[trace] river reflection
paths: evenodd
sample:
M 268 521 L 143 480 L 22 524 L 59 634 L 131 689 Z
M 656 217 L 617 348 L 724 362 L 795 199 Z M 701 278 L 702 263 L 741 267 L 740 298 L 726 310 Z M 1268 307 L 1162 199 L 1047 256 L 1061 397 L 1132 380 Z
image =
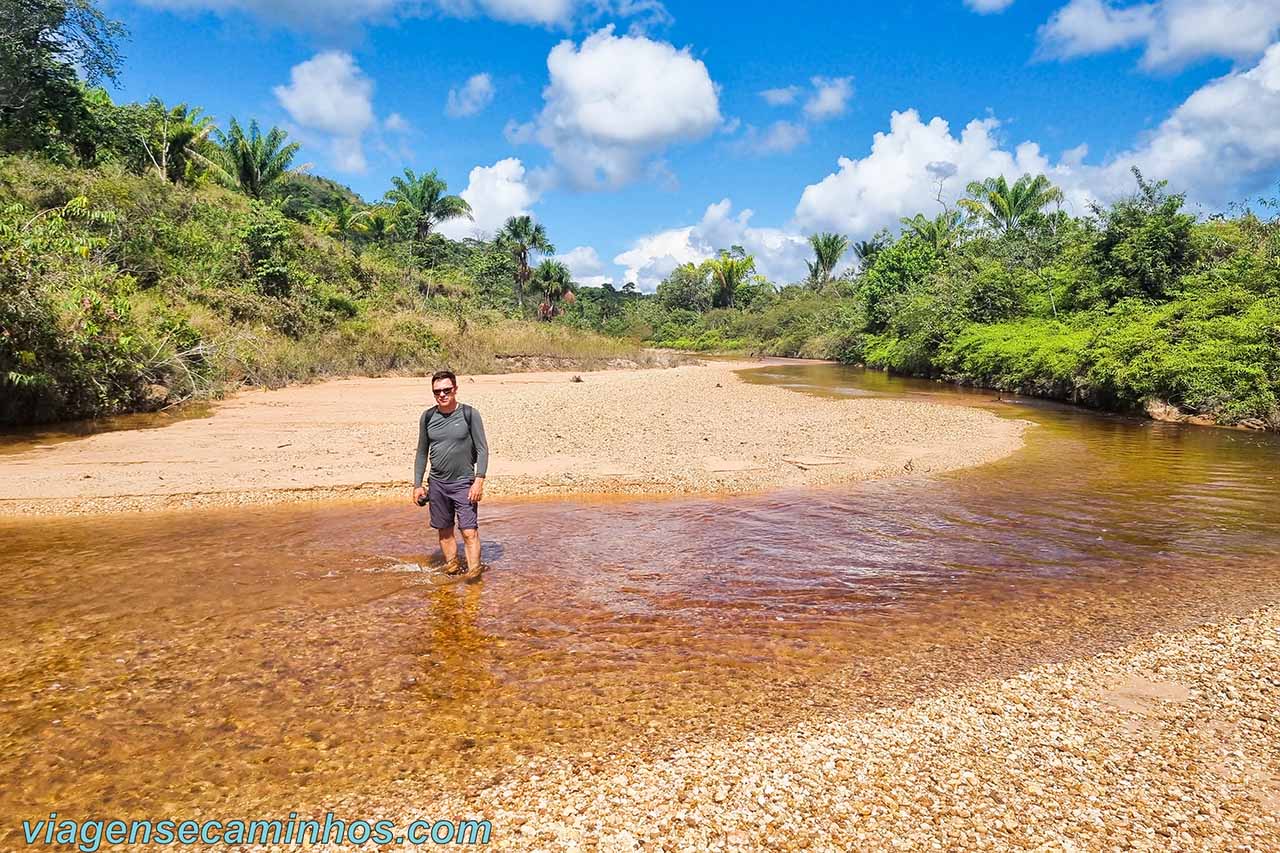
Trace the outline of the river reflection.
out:
M 0 523 L 0 561 L 7 605 L 0 612 L 0 841 L 22 817 L 206 813 L 325 805 L 411 779 L 461 787 L 495 775 L 518 756 L 548 751 L 662 750 L 678 743 L 902 700 L 961 680 L 993 675 L 1269 601 L 1280 577 L 1280 444 L 1276 436 L 1130 420 L 823 365 L 764 367 L 743 377 L 822 394 L 891 394 L 980 407 L 1033 421 L 1025 449 L 1000 462 L 960 474 L 753 497 L 491 503 L 485 513 L 485 574 L 481 582 L 443 584 L 428 545 L 425 512 L 403 504 L 262 508 Z

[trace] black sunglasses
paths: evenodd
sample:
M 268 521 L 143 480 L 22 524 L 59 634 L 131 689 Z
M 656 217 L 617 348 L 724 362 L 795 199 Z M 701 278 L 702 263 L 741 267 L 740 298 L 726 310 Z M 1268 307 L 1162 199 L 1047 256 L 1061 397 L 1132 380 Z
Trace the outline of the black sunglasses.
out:
M 436 396 L 446 396 L 453 393 L 456 389 L 456 386 L 455 386 L 444 389 L 433 389 L 433 394 Z

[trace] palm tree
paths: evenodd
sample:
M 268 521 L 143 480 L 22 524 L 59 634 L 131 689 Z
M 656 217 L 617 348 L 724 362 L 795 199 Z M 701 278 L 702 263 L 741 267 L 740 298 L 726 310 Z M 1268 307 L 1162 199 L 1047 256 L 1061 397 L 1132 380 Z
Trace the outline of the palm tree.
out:
M 858 261 L 860 270 L 866 270 L 874 261 L 877 255 L 889 246 L 889 236 L 881 231 L 870 240 L 856 241 L 852 246 L 854 254 Z
M 363 233 L 368 229 L 366 224 L 370 217 L 370 211 L 344 200 L 339 203 L 333 210 L 333 214 L 338 233 L 344 246 L 346 245 L 349 236 Z
M 436 169 L 419 177 L 412 169 L 406 168 L 403 177 L 392 177 L 393 188 L 386 192 L 385 199 L 394 204 L 413 231 L 413 238 L 421 241 L 426 239 L 437 225 L 445 221 L 464 217 L 470 219 L 472 212 L 470 205 L 459 196 L 447 194 L 447 183 L 439 177 Z
M 1024 174 L 1010 187 L 1003 175 L 980 182 L 976 181 L 970 183 L 966 190 L 970 197 L 960 200 L 957 204 L 1003 235 L 1008 235 L 1049 204 L 1062 201 L 1063 193 L 1042 174 L 1033 178 L 1028 174 Z
M 754 271 L 754 256 L 736 257 L 722 250 L 718 258 L 711 259 L 706 262 L 716 288 L 715 303 L 717 307 L 733 307 L 734 293 L 739 285 Z
M 334 208 L 319 208 L 311 210 L 308 215 L 308 220 L 320 233 L 333 237 L 337 237 L 345 248 L 350 235 L 364 233 L 367 229 L 366 221 L 370 218 L 369 210 L 360 208 L 347 201 L 342 201 Z
M 539 312 L 543 319 L 551 319 L 558 311 L 556 303 L 567 295 L 572 293 L 572 277 L 568 268 L 564 263 L 551 259 L 544 259 L 533 272 L 532 278 L 545 297 Z
M 945 252 L 954 245 L 961 233 L 960 225 L 961 215 L 959 211 L 947 210 L 930 220 L 922 214 L 917 214 L 911 218 L 904 218 L 900 220 L 903 226 L 939 253 Z
M 531 251 L 536 251 L 544 255 L 555 253 L 555 249 L 549 240 L 544 226 L 540 223 L 535 223 L 530 215 L 509 217 L 496 236 L 496 242 L 508 250 L 517 263 L 515 275 L 515 288 L 518 304 L 523 307 L 523 289 L 530 279 L 529 255 Z
M 159 98 L 151 98 L 145 109 L 153 125 L 145 133 L 140 135 L 144 150 L 159 175 L 176 184 L 188 177 L 188 164 L 194 160 L 205 160 L 209 149 L 208 137 L 215 129 L 212 118 L 201 114 L 202 108 L 189 108 L 185 103 L 167 109 Z
M 237 186 L 252 198 L 261 199 L 268 186 L 288 172 L 300 145 L 296 143 L 285 143 L 287 133 L 273 126 L 265 136 L 260 133 L 256 120 L 251 120 L 247 136 L 233 116 L 230 121 L 229 132 L 215 131 L 219 147 L 216 160 L 201 158 L 223 182 Z
M 815 254 L 814 262 L 806 261 L 809 271 L 810 286 L 815 290 L 819 289 L 832 279 L 835 268 L 849 247 L 849 239 L 843 235 L 826 232 L 810 235 L 809 240 Z
M 391 238 L 397 233 L 397 227 L 396 220 L 392 213 L 392 208 L 384 205 L 377 205 L 367 210 L 368 216 L 363 223 L 364 227 L 361 233 L 374 242 L 378 243 Z

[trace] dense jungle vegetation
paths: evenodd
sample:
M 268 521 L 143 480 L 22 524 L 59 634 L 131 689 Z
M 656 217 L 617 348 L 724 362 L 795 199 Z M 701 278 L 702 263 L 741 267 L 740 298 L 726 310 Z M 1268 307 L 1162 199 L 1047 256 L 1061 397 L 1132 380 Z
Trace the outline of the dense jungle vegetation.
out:
M 692 351 L 730 351 L 827 358 L 905 373 L 1048 396 L 1121 411 L 1157 408 L 1260 428 L 1280 428 L 1280 225 L 1275 204 L 1264 200 L 1200 221 L 1185 211 L 1183 197 L 1136 172 L 1133 195 L 1075 218 L 1060 210 L 1061 193 L 1041 175 L 971 183 L 959 205 L 902 220 L 900 231 L 857 242 L 838 234 L 815 234 L 807 279 L 783 284 L 765 279 L 742 247 L 724 247 L 717 257 L 676 268 L 650 295 L 626 286 L 578 287 L 542 225 L 527 216 L 512 217 L 492 239 L 452 241 L 437 233 L 439 224 L 471 213 L 438 175 L 407 170 L 372 204 L 335 182 L 297 168 L 298 147 L 283 131 L 230 117 L 223 126 L 188 104 L 115 103 L 105 87 L 119 72 L 122 29 L 87 0 L 0 0 L 0 169 L 0 423 L 36 422 L 163 407 L 246 383 L 271 386 L 328 375 L 499 369 L 504 356 L 569 358 L 585 365 L 638 356 L 640 344 Z

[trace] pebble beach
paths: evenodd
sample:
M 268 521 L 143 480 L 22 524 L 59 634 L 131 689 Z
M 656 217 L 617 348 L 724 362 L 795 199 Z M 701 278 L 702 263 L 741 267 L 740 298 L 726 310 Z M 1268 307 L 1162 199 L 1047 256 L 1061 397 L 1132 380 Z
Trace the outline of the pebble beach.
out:
M 787 733 L 713 744 L 646 763 L 630 762 L 626 755 L 581 755 L 514 769 L 510 777 L 466 796 L 407 801 L 397 813 L 408 820 L 422 813 L 484 815 L 493 822 L 493 844 L 499 849 L 638 851 L 642 850 L 1280 850 L 1280 612 L 1273 608 L 1177 634 L 1151 636 L 1114 653 L 1043 667 L 888 709 L 844 718 L 801 720 Z

